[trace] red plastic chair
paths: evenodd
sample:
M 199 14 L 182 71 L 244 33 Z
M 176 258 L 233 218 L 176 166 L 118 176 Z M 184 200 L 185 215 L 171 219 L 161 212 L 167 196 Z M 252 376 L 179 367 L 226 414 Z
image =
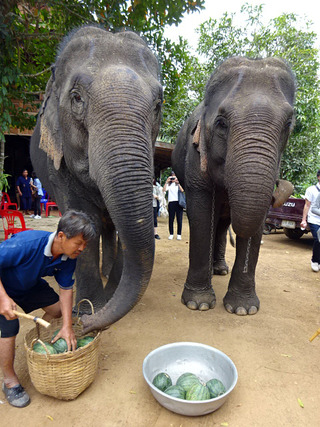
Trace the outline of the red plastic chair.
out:
M 50 208 L 55 207 L 59 208 L 58 207 L 58 205 L 54 202 L 50 202 L 52 201 L 46 203 L 46 217 L 48 217 L 50 209 Z M 60 210 L 59 212 L 59 216 L 62 216 Z
M 28 230 L 32 230 L 32 228 L 26 228 L 24 218 L 21 212 L 14 210 L 5 209 L 0 211 L 0 215 L 2 219 L 5 236 L 5 240 L 7 240 L 8 239 L 10 234 L 15 234 L 19 232 Z
M 7 192 L 2 192 L 2 198 L 0 206 L 0 210 L 15 209 L 17 210 L 18 208 L 16 203 L 11 202 L 11 200 Z

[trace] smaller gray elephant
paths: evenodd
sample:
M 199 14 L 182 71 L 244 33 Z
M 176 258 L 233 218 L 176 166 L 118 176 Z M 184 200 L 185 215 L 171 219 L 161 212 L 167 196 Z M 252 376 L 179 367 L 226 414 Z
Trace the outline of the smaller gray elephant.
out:
M 224 61 L 210 77 L 206 87 L 205 98 L 185 123 L 180 131 L 172 157 L 173 167 L 186 192 L 188 217 L 190 226 L 189 269 L 181 301 L 191 309 L 207 310 L 215 306 L 216 298 L 211 283 L 213 269 L 227 272 L 224 257 L 227 230 L 231 222 L 236 238 L 236 257 L 224 302 L 227 312 L 244 315 L 257 313 L 260 303 L 255 290 L 255 272 L 266 214 L 273 198 L 274 206 L 281 205 L 292 193 L 292 185 L 282 181 L 274 192 L 282 153 L 287 143 L 293 121 L 293 108 L 295 93 L 295 79 L 288 65 L 280 59 L 272 58 L 254 60 L 235 56 Z

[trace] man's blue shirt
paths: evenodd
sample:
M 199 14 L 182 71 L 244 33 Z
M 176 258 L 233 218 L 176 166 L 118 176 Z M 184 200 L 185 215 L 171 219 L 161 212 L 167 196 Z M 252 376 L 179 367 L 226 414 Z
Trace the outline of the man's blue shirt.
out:
M 22 295 L 38 283 L 41 278 L 47 276 L 54 276 L 59 285 L 63 289 L 69 289 L 73 287 L 74 281 L 73 276 L 76 265 L 76 260 L 63 255 L 54 260 L 51 251 L 51 247 L 55 234 L 46 231 L 32 230 L 28 230 L 14 235 L 9 239 L 0 244 L 0 278 L 7 293 L 12 297 Z

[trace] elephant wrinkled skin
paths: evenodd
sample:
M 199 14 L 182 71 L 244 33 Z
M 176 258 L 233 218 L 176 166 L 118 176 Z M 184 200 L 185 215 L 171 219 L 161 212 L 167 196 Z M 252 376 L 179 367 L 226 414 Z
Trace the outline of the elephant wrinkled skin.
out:
M 31 142 L 31 160 L 45 188 L 57 203 L 62 212 L 72 208 L 87 212 L 92 216 L 98 231 L 98 237 L 78 260 L 76 271 L 77 291 L 76 301 L 86 298 L 92 302 L 96 313 L 91 316 L 86 315 L 82 317 L 85 332 L 106 327 L 122 317 L 136 304 L 148 285 L 154 263 L 154 240 L 152 210 L 152 188 L 154 143 L 159 130 L 162 99 L 162 88 L 159 82 L 159 68 L 157 60 L 142 38 L 130 31 L 120 32 L 115 34 L 98 27 L 86 26 L 71 33 L 63 42 L 55 62 Z M 103 286 L 100 274 L 100 236 L 102 243 L 102 271 L 109 278 L 107 286 Z
M 186 192 L 188 218 L 190 226 L 189 269 L 181 301 L 191 309 L 207 310 L 214 307 L 216 300 L 211 284 L 212 272 L 227 274 L 228 268 L 225 263 L 224 256 L 227 229 L 231 223 L 236 236 L 236 257 L 224 303 L 226 311 L 240 315 L 255 314 L 259 308 L 259 300 L 255 291 L 255 272 L 265 217 L 272 199 L 274 204 L 283 203 L 292 191 L 292 185 L 279 182 L 280 189 L 273 192 L 279 170 L 281 155 L 286 145 L 293 122 L 293 106 L 295 94 L 295 79 L 288 65 L 282 60 L 275 58 L 252 60 L 247 58 L 236 57 L 225 60 L 211 76 L 206 87 L 205 98 L 181 128 L 172 157 L 173 168 Z

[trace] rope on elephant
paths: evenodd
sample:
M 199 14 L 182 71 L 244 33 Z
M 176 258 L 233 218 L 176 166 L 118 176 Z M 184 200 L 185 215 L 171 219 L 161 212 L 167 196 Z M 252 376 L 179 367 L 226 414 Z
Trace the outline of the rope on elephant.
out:
M 250 250 L 251 242 L 251 237 L 248 239 L 247 248 L 245 260 L 244 269 L 243 268 L 243 273 L 248 273 L 249 254 Z
M 211 280 L 213 273 L 213 252 L 214 232 L 214 220 L 215 200 L 215 186 L 213 183 L 212 198 L 212 208 L 211 215 L 210 234 L 210 238 L 209 257 L 208 279 L 209 287 L 211 284 Z

